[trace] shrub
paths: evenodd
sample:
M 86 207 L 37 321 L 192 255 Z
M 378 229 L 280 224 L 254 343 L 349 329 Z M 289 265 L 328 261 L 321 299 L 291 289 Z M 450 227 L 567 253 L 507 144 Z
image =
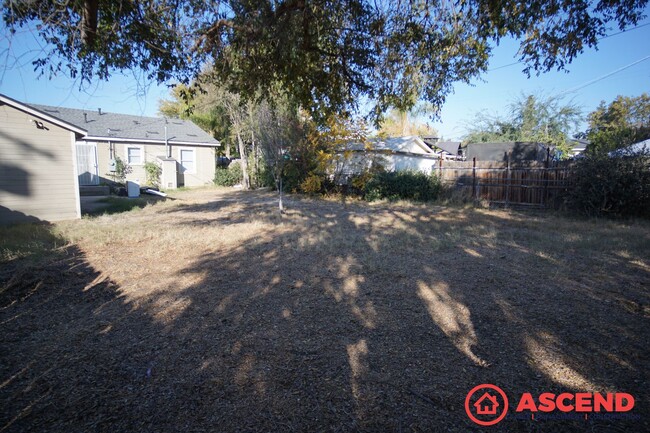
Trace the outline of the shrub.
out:
M 119 157 L 115 157 L 115 171 L 107 174 L 112 177 L 114 182 L 124 185 L 127 175 L 132 172 L 132 167 L 125 162 Z
M 144 168 L 146 176 L 146 183 L 151 186 L 160 187 L 160 177 L 162 173 L 162 169 L 157 163 L 153 162 L 147 162 L 144 164 Z
M 371 201 L 382 199 L 395 200 L 402 199 L 420 201 L 428 201 L 435 200 L 438 196 L 441 190 L 441 183 L 439 178 L 435 175 L 430 175 L 417 171 L 398 171 L 396 172 L 376 172 L 365 184 L 364 196 L 366 200 Z
M 565 202 L 567 207 L 585 215 L 594 216 L 639 216 L 650 217 L 650 155 L 647 151 L 636 155 L 624 155 L 613 157 L 606 154 L 596 155 L 590 155 L 577 161 L 571 177 L 573 188 L 569 189 L 566 195 Z
M 322 178 L 315 174 L 311 174 L 301 183 L 300 187 L 301 191 L 307 194 L 316 194 L 321 192 L 323 185 Z
M 241 166 L 238 161 L 234 161 L 226 168 L 216 168 L 215 173 L 214 183 L 219 186 L 233 186 L 241 183 L 243 178 L 243 174 Z

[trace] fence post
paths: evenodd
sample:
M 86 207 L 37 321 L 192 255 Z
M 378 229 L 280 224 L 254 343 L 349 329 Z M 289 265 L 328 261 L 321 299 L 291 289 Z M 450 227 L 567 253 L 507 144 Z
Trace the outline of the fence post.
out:
M 506 158 L 507 156 L 506 186 L 505 207 L 508 207 L 509 201 L 510 190 L 511 182 L 510 160 L 510 153 L 507 153 Z
M 545 167 L 543 180 L 544 184 L 544 190 L 542 200 L 542 205 L 546 207 L 548 204 L 548 186 L 550 179 L 549 180 L 550 154 L 550 148 L 551 147 L 547 148 L 547 155 L 545 163 Z
M 477 201 L 478 199 L 478 194 L 476 182 L 476 157 L 473 157 L 472 178 L 472 197 L 474 197 Z

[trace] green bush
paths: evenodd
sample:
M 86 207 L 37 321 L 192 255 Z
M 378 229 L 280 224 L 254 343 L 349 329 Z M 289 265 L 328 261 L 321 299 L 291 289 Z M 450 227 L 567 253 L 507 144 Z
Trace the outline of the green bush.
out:
M 144 164 L 144 168 L 146 176 L 146 181 L 147 185 L 150 185 L 156 187 L 160 187 L 160 177 L 162 173 L 162 169 L 161 166 L 154 162 L 147 162 Z
M 240 163 L 235 161 L 230 163 L 230 165 L 226 168 L 216 168 L 214 182 L 217 186 L 233 186 L 241 183 L 243 178 L 243 174 L 242 169 Z
M 428 201 L 435 200 L 439 196 L 441 189 L 441 183 L 439 178 L 435 175 L 430 175 L 417 171 L 396 171 L 391 172 L 377 172 L 365 183 L 364 196 L 366 200 L 371 201 L 382 199 L 395 200 L 403 199 L 407 200 L 424 201 Z
M 596 155 L 590 155 L 577 161 L 575 168 L 571 175 L 572 187 L 567 191 L 565 203 L 568 208 L 583 214 L 591 216 L 617 216 L 621 217 L 636 216 L 650 217 L 650 153 L 646 151 L 636 155 L 623 155 L 612 157 L 606 154 Z

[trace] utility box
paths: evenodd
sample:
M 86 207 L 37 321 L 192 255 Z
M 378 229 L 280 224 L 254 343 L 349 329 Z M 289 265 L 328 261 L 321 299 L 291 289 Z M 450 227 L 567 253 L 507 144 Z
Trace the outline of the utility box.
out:
M 110 159 L 108 163 L 108 171 L 112 173 L 112 172 L 116 172 L 116 160 L 114 159 Z
M 172 158 L 159 158 L 162 163 L 162 169 L 160 185 L 161 189 L 176 189 L 178 185 L 177 167 L 178 165 L 176 160 Z
M 140 187 L 139 182 L 128 181 L 126 182 L 127 190 L 127 194 L 129 198 L 133 198 L 141 196 L 140 195 Z

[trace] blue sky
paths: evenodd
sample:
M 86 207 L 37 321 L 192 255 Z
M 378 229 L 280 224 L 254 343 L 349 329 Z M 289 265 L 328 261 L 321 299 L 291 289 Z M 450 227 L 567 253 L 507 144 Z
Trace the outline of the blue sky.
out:
M 540 93 L 549 96 L 564 93 L 566 101 L 572 101 L 582 108 L 585 115 L 597 107 L 601 100 L 612 101 L 617 95 L 634 96 L 650 91 L 650 19 L 646 18 L 638 28 L 600 40 L 598 50 L 588 49 L 568 66 L 569 72 L 551 72 L 528 78 L 522 73 L 523 64 L 515 64 L 518 45 L 514 40 L 505 40 L 494 50 L 489 71 L 470 85 L 457 83 L 454 94 L 448 96 L 446 104 L 442 108 L 440 120 L 432 124 L 445 139 L 460 139 L 465 132 L 468 123 L 476 112 L 483 111 L 493 114 L 505 114 L 509 103 L 521 94 Z M 25 102 L 94 110 L 100 107 L 104 110 L 128 114 L 152 116 L 157 114 L 158 100 L 169 97 L 169 88 L 165 85 L 158 85 L 130 72 L 114 74 L 108 82 L 97 82 L 80 90 L 79 82 L 60 75 L 51 81 L 34 73 L 31 61 L 35 58 L 40 43 L 28 29 L 9 39 L 3 25 L 0 43 L 0 93 Z M 617 28 L 610 31 L 617 34 Z

